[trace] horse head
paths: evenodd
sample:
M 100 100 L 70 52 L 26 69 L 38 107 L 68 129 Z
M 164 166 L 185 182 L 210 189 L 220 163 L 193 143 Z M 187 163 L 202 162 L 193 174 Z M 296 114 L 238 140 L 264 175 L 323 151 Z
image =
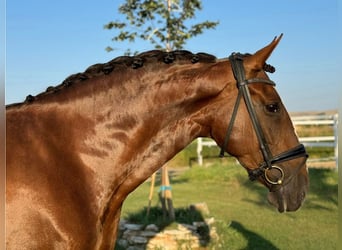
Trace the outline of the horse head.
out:
M 217 126 L 218 130 L 212 129 L 212 136 L 222 148 L 221 154 L 225 151 L 237 158 L 241 164 L 248 172 L 251 180 L 257 180 L 269 189 L 268 201 L 277 207 L 280 212 L 297 210 L 303 202 L 308 188 L 308 172 L 305 164 L 307 156 L 304 146 L 299 143 L 296 133 L 288 113 L 275 89 L 275 84 L 266 76 L 265 69 L 275 71 L 266 61 L 282 37 L 276 38 L 267 46 L 252 55 L 233 54 L 230 58 L 232 81 L 237 86 L 233 90 L 235 94 L 235 104 L 232 114 L 222 122 L 222 117 L 228 117 L 224 113 L 220 113 L 220 119 L 216 119 L 212 126 Z M 232 101 L 228 100 L 225 105 L 232 105 Z M 224 90 L 221 95 L 225 95 Z

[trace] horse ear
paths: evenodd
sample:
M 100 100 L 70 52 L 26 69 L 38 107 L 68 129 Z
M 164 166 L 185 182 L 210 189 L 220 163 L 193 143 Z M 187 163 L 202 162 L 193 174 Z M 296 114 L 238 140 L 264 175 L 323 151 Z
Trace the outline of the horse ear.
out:
M 275 37 L 273 41 L 268 45 L 255 53 L 255 54 L 251 56 L 246 58 L 245 61 L 246 62 L 245 67 L 250 69 L 251 70 L 257 71 L 262 70 L 264 65 L 266 61 L 269 57 L 278 44 L 281 39 L 283 35 L 282 33 L 279 37 Z

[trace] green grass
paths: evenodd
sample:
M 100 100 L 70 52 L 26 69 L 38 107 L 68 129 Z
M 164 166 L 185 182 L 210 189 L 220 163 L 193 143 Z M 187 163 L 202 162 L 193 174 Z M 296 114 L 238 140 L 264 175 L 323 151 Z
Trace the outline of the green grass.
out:
M 183 217 L 187 217 L 187 208 L 191 203 L 206 202 L 210 211 L 210 216 L 214 217 L 216 221 L 215 225 L 219 236 L 219 240 L 210 242 L 208 249 L 288 249 L 310 249 L 325 250 L 336 249 L 337 243 L 338 210 L 337 193 L 337 172 L 333 170 L 319 169 L 310 169 L 310 192 L 303 207 L 299 211 L 290 213 L 280 214 L 266 200 L 267 190 L 259 184 L 250 182 L 244 169 L 236 164 L 234 160 L 226 159 L 213 161 L 213 165 L 209 167 L 203 167 L 195 166 L 176 176 L 171 179 L 172 186 L 173 202 L 175 209 L 183 213 Z M 144 210 L 148 203 L 148 195 L 150 183 L 146 182 L 129 195 L 123 206 L 122 217 L 128 218 L 138 214 L 136 220 L 146 218 Z M 157 187 L 153 199 L 152 206 L 159 206 L 157 195 L 158 189 Z M 157 218 L 152 218 L 151 220 L 144 223 L 156 222 Z M 181 216 L 176 214 L 176 221 Z

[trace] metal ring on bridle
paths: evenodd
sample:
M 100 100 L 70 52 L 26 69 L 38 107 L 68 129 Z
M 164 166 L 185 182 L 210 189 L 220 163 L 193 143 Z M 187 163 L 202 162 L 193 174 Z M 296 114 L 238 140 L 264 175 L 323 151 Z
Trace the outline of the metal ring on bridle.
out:
M 276 166 L 272 166 L 271 168 L 266 168 L 264 174 L 266 181 L 273 185 L 281 185 L 283 182 L 284 176 L 284 172 L 280 167 Z M 278 179 L 277 181 L 273 181 L 268 177 L 267 172 L 273 169 L 275 169 L 279 171 L 281 175 Z

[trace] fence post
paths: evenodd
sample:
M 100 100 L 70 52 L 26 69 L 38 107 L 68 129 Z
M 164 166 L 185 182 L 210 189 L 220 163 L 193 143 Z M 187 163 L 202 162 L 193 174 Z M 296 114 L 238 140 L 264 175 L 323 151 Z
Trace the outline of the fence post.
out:
M 336 114 L 333 116 L 334 122 L 334 135 L 335 139 L 334 144 L 334 153 L 336 164 L 336 168 L 338 171 L 338 114 Z
M 201 167 L 203 164 L 202 148 L 203 149 L 202 143 L 202 139 L 200 136 L 197 140 L 197 153 L 198 163 Z

